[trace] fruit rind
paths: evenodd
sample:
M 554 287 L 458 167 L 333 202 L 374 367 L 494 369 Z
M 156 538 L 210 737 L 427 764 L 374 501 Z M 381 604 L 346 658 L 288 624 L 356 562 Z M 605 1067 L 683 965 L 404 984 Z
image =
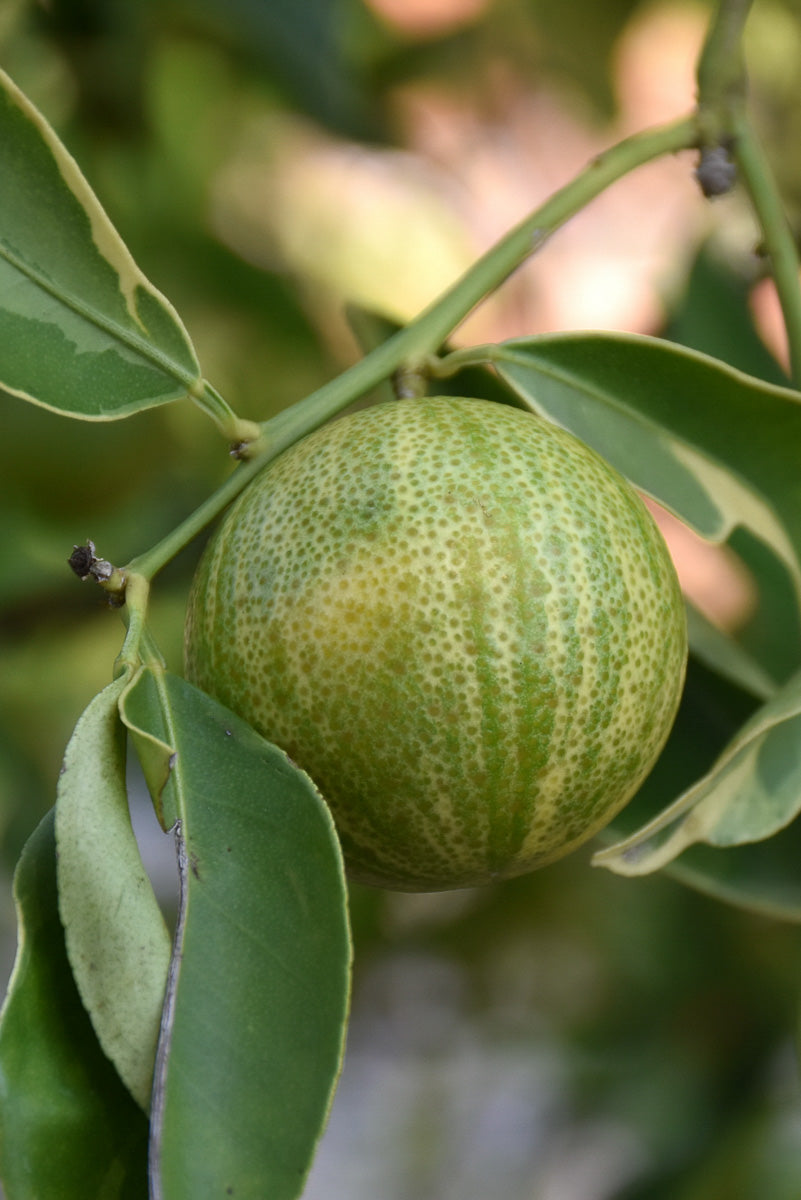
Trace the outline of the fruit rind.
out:
M 334 812 L 350 874 L 365 882 L 408 891 L 477 885 L 523 873 L 566 854 L 607 823 L 637 790 L 664 745 L 678 705 L 686 660 L 686 627 L 678 581 L 662 538 L 639 497 L 614 469 L 570 433 L 525 412 L 485 401 L 447 397 L 382 404 L 331 423 L 289 449 L 256 478 L 230 511 L 202 558 L 189 601 L 186 640 L 186 674 L 287 751 L 313 778 Z

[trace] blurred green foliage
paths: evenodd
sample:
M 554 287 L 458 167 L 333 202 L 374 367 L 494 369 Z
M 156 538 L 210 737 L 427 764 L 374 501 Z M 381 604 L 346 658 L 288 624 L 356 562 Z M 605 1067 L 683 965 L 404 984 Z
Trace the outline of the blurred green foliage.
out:
M 504 1200 L 543 1195 L 568 1200 L 794 1200 L 801 1194 L 798 1085 L 792 1044 L 799 979 L 798 931 L 737 912 L 662 878 L 628 882 L 590 869 L 584 853 L 534 876 L 479 893 L 414 898 L 353 889 L 357 974 L 351 1052 L 309 1195 L 447 1200 L 472 1196 L 458 1164 L 493 1165 L 492 1194 Z M 172 300 L 190 331 L 206 375 L 242 415 L 264 419 L 340 370 L 354 350 L 320 315 L 309 281 L 297 278 L 272 247 L 255 264 L 223 240 L 214 216 L 216 190 L 235 141 L 251 121 L 303 116 L 307 128 L 375 147 L 405 148 L 392 96 L 420 81 L 466 95 L 499 66 L 519 81 L 536 81 L 602 126 L 615 116 L 614 48 L 628 21 L 647 7 L 634 2 L 499 0 L 453 32 L 417 37 L 382 20 L 358 0 L 57 0 L 46 6 L 8 0 L 0 13 L 0 62 L 57 126 L 146 274 Z M 4 941 L 11 939 L 10 871 L 25 838 L 52 802 L 62 749 L 83 706 L 109 680 L 123 625 L 88 585 L 82 590 L 65 565 L 73 545 L 92 537 L 102 555 L 122 563 L 169 531 L 230 469 L 219 435 L 187 401 L 109 426 L 72 422 L 3 396 L 0 482 L 0 815 Z M 748 295 L 761 270 L 758 261 L 715 247 L 704 252 L 668 307 L 663 333 L 771 380 L 782 373 L 748 323 Z M 796 4 L 765 2 L 752 44 L 755 104 L 793 214 L 801 212 L 799 158 L 801 35 Z M 706 766 L 743 716 L 748 702 L 730 693 L 712 702 L 702 671 L 692 674 L 682 718 L 698 728 L 693 762 L 668 759 L 650 787 L 661 794 Z M 487 1134 L 485 1161 L 477 1149 L 495 1062 L 514 1063 L 535 1081 L 544 1052 L 560 1064 L 545 1108 L 519 1106 L 517 1127 Z M 170 567 L 153 591 L 153 625 L 171 666 L 180 667 L 182 610 L 197 546 Z M 384 1141 L 352 1147 L 362 1173 L 343 1164 L 344 1115 L 380 1113 Z M 566 1166 L 601 1129 L 594 1189 Z M 401 1100 L 388 1083 L 412 1063 L 420 1084 Z M 624 1151 L 609 1165 L 603 1150 L 622 1129 Z M 449 1120 L 450 1141 L 435 1142 L 430 1126 Z M 467 1057 L 477 1069 L 467 1078 L 458 1066 Z

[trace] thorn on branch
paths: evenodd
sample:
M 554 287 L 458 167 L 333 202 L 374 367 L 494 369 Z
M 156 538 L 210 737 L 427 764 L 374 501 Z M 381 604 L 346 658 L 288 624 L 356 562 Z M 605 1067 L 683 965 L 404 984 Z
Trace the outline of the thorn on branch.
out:
M 704 147 L 701 151 L 700 161 L 694 175 L 704 195 L 708 199 L 726 194 L 731 191 L 737 181 L 737 167 L 730 154 L 731 146 L 726 143 Z

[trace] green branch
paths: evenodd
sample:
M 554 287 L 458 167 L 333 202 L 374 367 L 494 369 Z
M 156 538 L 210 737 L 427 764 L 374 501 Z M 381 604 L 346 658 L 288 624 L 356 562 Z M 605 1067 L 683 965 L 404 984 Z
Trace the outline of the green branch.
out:
M 305 424 L 306 415 L 318 410 L 321 414 L 319 425 L 351 401 L 390 376 L 398 367 L 408 366 L 436 351 L 477 305 L 489 295 L 545 243 L 556 230 L 619 179 L 651 160 L 697 146 L 698 134 L 694 116 L 625 139 L 593 160 L 583 172 L 549 198 L 544 204 L 496 243 L 449 289 L 411 323 L 339 377 L 268 422 L 265 430 Z
M 742 40 L 746 21 L 752 6 L 752 0 L 721 0 L 712 21 L 698 63 L 697 72 L 699 113 L 704 124 L 708 120 L 713 124 L 720 120 L 727 126 L 729 110 L 745 102 L 746 80 L 742 49 Z M 710 140 L 717 140 L 714 129 L 706 129 Z
M 485 253 L 452 287 L 410 324 L 332 381 L 263 424 L 255 456 L 242 463 L 223 485 L 189 517 L 158 544 L 135 559 L 125 568 L 150 580 L 228 506 L 262 468 L 290 445 L 308 434 L 404 366 L 413 368 L 438 349 L 469 313 L 545 243 L 556 230 L 612 184 L 646 162 L 697 146 L 698 135 L 695 117 L 690 117 L 629 137 L 597 157 L 585 169 Z
M 232 502 L 263 467 L 285 447 L 271 442 L 268 450 L 240 464 L 224 483 L 175 529 L 149 550 L 129 562 L 124 569 L 125 574 L 140 575 L 149 581 L 217 517 Z
M 795 386 L 801 389 L 801 287 L 799 283 L 799 259 L 795 240 L 781 201 L 770 166 L 766 159 L 761 146 L 749 123 L 743 119 L 737 126 L 733 150 L 744 187 L 747 192 L 762 232 L 764 250 L 770 262 L 772 276 L 777 290 L 787 334 L 791 377 Z
M 801 388 L 801 294 L 798 253 L 771 170 L 749 120 L 746 103 L 747 82 L 742 49 L 742 36 L 753 0 L 721 0 L 709 31 L 698 65 L 698 117 L 702 146 L 702 158 L 697 175 L 707 195 L 714 195 L 729 190 L 738 172 L 761 229 L 765 249 L 781 305 L 788 341 L 791 375 L 796 386 Z

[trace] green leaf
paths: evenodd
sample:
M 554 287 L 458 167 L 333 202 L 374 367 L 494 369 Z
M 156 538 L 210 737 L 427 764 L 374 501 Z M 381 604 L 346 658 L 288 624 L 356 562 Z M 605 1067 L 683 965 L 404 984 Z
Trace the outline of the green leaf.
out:
M 734 685 L 692 654 L 688 663 L 687 678 L 677 717 L 665 748 L 654 769 L 632 801 L 596 839 L 602 846 L 611 846 L 629 836 L 660 812 L 675 796 L 689 789 L 699 777 L 707 775 L 746 721 L 757 711 L 753 690 Z M 797 870 L 801 852 L 801 820 L 796 820 L 766 840 L 723 848 L 695 843 L 663 868 L 664 873 L 699 892 L 745 910 L 796 923 L 801 922 L 801 876 Z
M 98 1044 L 72 978 L 58 914 L 54 817 L 52 809 L 26 844 L 15 875 L 15 895 L 19 925 L 19 948 L 0 1023 L 0 1170 L 7 1200 L 141 1200 L 146 1194 L 147 1122 Z
M 638 875 L 661 869 L 689 846 L 701 842 L 722 848 L 766 839 L 787 826 L 801 811 L 801 674 L 763 705 L 743 726 L 711 770 L 664 811 L 631 836 L 596 855 L 593 862 L 623 875 Z
M 266 3 L 262 0 L 192 0 L 188 5 L 185 0 L 183 6 L 194 21 L 206 14 L 211 20 L 218 39 L 235 46 L 250 61 L 257 60 L 262 71 L 279 80 L 292 96 L 293 104 L 299 105 L 318 122 L 348 137 L 375 138 L 378 124 L 377 108 L 360 84 L 361 63 L 357 53 L 364 44 L 362 37 L 343 36 L 344 10 L 326 0 L 295 0 L 291 3 Z
M 788 377 L 768 350 L 757 332 L 750 306 L 751 280 L 725 257 L 714 237 L 701 248 L 691 268 L 684 291 L 670 316 L 663 336 L 669 340 L 718 359 L 753 377 L 782 386 L 789 386 Z
M 665 869 L 666 873 L 686 886 L 733 906 L 777 920 L 801 924 L 801 882 L 798 871 L 798 863 L 801 856 L 801 822 L 795 821 L 766 841 L 721 849 L 704 845 L 693 846 Z
M 776 684 L 755 658 L 731 636 L 717 627 L 688 601 L 686 605 L 689 641 L 697 658 L 725 678 L 736 684 L 760 699 L 768 699 L 774 695 L 777 689 Z
M 675 513 L 702 536 L 717 542 L 726 540 L 738 526 L 747 529 L 771 549 L 793 579 L 796 601 L 801 597 L 801 475 L 797 468 L 797 448 L 801 443 L 801 394 L 755 380 L 706 356 L 651 338 L 633 335 L 581 333 L 507 342 L 488 351 L 500 375 L 534 410 L 573 431 L 611 462 L 639 488 Z M 788 660 L 785 647 L 786 674 L 790 674 L 799 662 Z
M 152 1120 L 151 1185 L 154 1200 L 194 1200 L 199 1196 L 236 1196 L 243 1200 L 288 1200 L 299 1195 L 327 1114 L 340 1067 L 349 992 L 350 947 L 343 866 L 331 817 L 310 780 L 279 751 L 223 707 L 176 676 L 146 672 L 124 697 L 124 718 L 155 744 L 171 745 L 175 751 L 163 809 L 178 816 L 182 894 L 174 963 L 159 1054 Z
M 12 81 L 0 70 L 0 384 L 9 391 L 58 412 L 89 420 L 110 420 L 184 396 L 200 385 L 200 371 L 190 340 L 174 309 L 141 273 L 76 164 L 47 122 Z
M 118 703 L 127 681 L 121 676 L 95 697 L 79 720 L 66 751 L 57 791 L 56 815 L 59 903 L 69 957 L 77 986 L 102 1047 L 141 1108 L 149 1110 L 156 1050 L 171 955 L 171 940 L 142 862 L 131 824 L 125 780 L 125 730 L 119 718 Z
M 801 858 L 801 821 L 795 820 L 767 840 L 724 848 L 697 843 L 684 851 L 682 855 L 663 866 L 664 873 L 683 885 L 731 906 L 777 920 L 801 924 L 801 878 L 798 871 L 798 863 Z M 613 846 L 619 821 L 615 822 L 596 839 L 603 844 Z

